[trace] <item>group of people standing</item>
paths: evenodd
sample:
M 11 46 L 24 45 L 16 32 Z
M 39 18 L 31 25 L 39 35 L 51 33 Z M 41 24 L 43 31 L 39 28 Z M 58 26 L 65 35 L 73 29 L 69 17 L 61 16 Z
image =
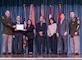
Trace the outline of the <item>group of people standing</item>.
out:
M 70 12 L 70 15 L 71 19 L 69 23 L 68 20 L 65 19 L 65 15 L 62 13 L 60 17 L 61 18 L 60 22 L 56 23 L 56 21 L 52 18 L 49 19 L 49 23 L 47 28 L 47 24 L 44 21 L 44 19 L 41 15 L 40 18 L 40 22 L 36 24 L 36 28 L 32 25 L 32 21 L 29 19 L 27 20 L 27 24 L 26 28 L 22 31 L 20 30 L 16 30 L 16 24 L 24 24 L 22 23 L 21 22 L 21 17 L 19 16 L 16 17 L 16 22 L 13 22 L 11 18 L 10 17 L 10 12 L 11 11 L 7 10 L 6 9 L 5 16 L 2 16 L 2 22 L 3 26 L 2 35 L 3 40 L 2 47 L 2 54 L 5 55 L 6 55 L 6 45 L 8 45 L 8 54 L 12 54 L 12 42 L 13 34 L 15 39 L 14 42 L 14 50 L 15 54 L 23 54 L 23 38 L 26 38 L 26 43 L 29 43 L 27 44 L 28 46 L 28 52 L 29 54 L 33 54 L 33 41 L 35 36 L 34 32 L 34 28 L 36 30 L 37 44 L 37 53 L 40 54 L 45 54 L 45 42 L 47 35 L 49 39 L 49 45 L 51 52 L 51 54 L 57 54 L 61 55 L 63 54 L 67 55 L 68 51 L 68 40 L 67 38 L 69 35 L 70 39 L 70 44 L 71 50 L 71 54 L 78 55 L 79 55 L 79 35 L 80 21 L 78 17 L 76 17 L 74 12 Z

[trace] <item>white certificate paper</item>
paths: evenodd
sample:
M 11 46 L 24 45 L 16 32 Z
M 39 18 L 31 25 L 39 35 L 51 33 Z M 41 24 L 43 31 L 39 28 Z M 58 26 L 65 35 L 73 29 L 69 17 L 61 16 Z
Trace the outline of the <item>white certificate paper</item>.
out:
M 16 30 L 24 30 L 24 24 L 16 24 Z

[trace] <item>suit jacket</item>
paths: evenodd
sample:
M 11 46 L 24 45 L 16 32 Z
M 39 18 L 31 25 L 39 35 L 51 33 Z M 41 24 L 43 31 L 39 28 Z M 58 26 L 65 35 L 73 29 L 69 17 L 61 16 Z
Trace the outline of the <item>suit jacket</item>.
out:
M 32 24 L 29 28 L 27 25 L 26 30 L 27 30 L 25 34 L 28 38 L 29 39 L 34 39 L 34 26 Z
M 40 23 L 38 23 L 37 22 L 36 27 L 37 36 L 41 36 L 39 34 L 40 31 L 43 31 L 43 36 L 41 37 L 46 37 L 47 29 L 46 23 L 44 23 L 43 22 L 42 27 Z
M 13 20 L 12 22 L 11 18 L 7 18 L 6 16 L 2 16 L 2 21 L 3 27 L 2 34 L 6 34 L 11 35 L 13 34 L 13 30 L 12 25 L 13 27 Z
M 16 35 L 19 33 L 23 34 L 23 31 L 19 30 L 16 31 L 15 30 L 13 34 Z M 13 24 L 16 25 L 18 23 L 16 22 Z M 22 23 L 20 22 L 20 24 L 24 24 Z
M 59 21 L 58 26 L 58 31 L 59 35 L 62 35 L 63 36 L 65 32 L 68 32 L 68 22 L 65 18 L 62 22 L 62 25 Z

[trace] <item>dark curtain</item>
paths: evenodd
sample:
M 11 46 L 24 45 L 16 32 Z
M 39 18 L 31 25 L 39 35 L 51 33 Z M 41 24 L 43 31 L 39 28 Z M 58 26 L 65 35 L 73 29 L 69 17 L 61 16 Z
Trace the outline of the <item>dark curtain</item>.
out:
M 58 8 L 58 3 L 61 3 L 62 5 L 62 11 L 65 15 L 67 20 L 69 21 L 70 20 L 70 16 L 69 15 L 70 11 L 74 11 L 77 17 L 78 16 L 79 17 L 81 22 L 82 22 L 81 19 L 82 21 L 82 16 L 81 18 L 82 14 L 82 0 L 0 0 L 0 24 L 1 22 L 1 17 L 5 15 L 5 13 L 6 9 L 10 10 L 11 14 L 11 17 L 14 22 L 16 21 L 16 16 L 19 15 L 21 16 L 21 21 L 22 19 L 23 5 L 25 2 L 26 6 L 26 19 L 30 18 L 29 17 L 29 11 L 31 2 L 33 5 L 34 3 L 35 13 L 35 17 L 36 23 L 39 22 L 39 18 L 41 14 L 41 5 L 43 2 L 45 9 L 45 18 L 47 25 L 48 23 L 49 9 L 49 5 L 51 4 L 53 8 L 53 17 L 57 22 Z M 82 46 L 81 48 L 82 44 L 81 45 L 82 42 L 82 36 L 81 38 L 82 34 L 82 30 L 81 32 L 82 28 L 81 26 L 80 31 L 80 44 L 79 42 L 80 46 L 80 53 L 82 53 Z M 2 45 L 2 41 L 1 32 L 0 34 L 0 53 L 2 49 L 2 46 L 1 48 Z M 68 40 L 68 53 L 70 53 L 70 48 L 69 37 Z M 2 25 L 1 23 L 0 30 L 2 30 Z M 47 47 L 46 51 L 48 51 L 48 49 Z M 48 47 L 48 45 L 49 44 L 45 45 Z M 33 50 L 36 51 L 36 48 Z M 48 42 L 48 40 L 46 41 Z

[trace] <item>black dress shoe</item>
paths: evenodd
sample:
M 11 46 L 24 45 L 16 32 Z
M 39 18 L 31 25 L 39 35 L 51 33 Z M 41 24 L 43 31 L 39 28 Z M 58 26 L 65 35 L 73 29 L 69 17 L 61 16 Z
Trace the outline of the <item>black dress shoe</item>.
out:
M 2 55 L 6 55 L 6 53 L 2 53 Z
M 8 53 L 8 55 L 12 55 L 12 53 Z
M 18 55 L 18 53 L 13 54 L 16 55 Z
M 79 53 L 75 53 L 74 55 L 79 55 Z
M 57 54 L 60 55 L 62 55 L 62 53 Z
M 23 55 L 23 53 L 18 53 L 18 55 Z
M 64 55 L 67 55 L 67 53 L 64 53 Z

